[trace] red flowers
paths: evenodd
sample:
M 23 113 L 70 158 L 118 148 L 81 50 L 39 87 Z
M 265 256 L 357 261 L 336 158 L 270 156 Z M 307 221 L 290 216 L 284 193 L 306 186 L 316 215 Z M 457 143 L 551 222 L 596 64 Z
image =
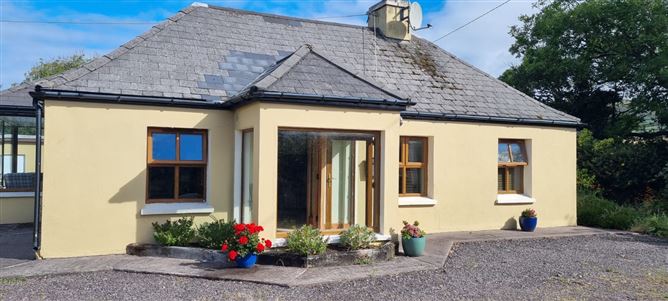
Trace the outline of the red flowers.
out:
M 237 258 L 238 254 L 236 251 L 233 250 L 228 253 L 228 258 L 232 261 L 233 261 Z
M 272 246 L 272 242 L 270 240 L 260 239 L 259 233 L 265 229 L 262 226 L 252 223 L 248 224 L 236 224 L 233 226 L 234 232 L 234 237 L 231 237 L 224 242 L 221 246 L 221 252 L 228 252 L 228 257 L 230 261 L 247 256 L 249 254 L 257 254 L 261 253 Z

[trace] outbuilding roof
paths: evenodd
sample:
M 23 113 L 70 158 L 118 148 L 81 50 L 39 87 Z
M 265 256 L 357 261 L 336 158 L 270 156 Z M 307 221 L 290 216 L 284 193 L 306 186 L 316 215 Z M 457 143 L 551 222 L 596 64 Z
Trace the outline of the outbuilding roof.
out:
M 409 100 L 416 105 L 405 107 L 404 116 L 417 118 L 486 120 L 491 118 L 514 120 L 518 122 L 579 124 L 579 119 L 545 105 L 514 89 L 506 84 L 468 64 L 430 42 L 416 36 L 409 41 L 399 41 L 386 38 L 367 27 L 303 19 L 204 5 L 194 5 L 188 7 L 113 51 L 81 67 L 50 78 L 0 91 L 0 104 L 32 104 L 29 93 L 36 84 L 53 89 L 102 93 L 165 97 L 196 100 L 222 104 L 238 97 L 251 86 L 274 81 L 264 89 L 287 92 L 328 96 L 343 96 Z M 300 51 L 304 52 L 290 69 L 275 80 L 266 77 Z

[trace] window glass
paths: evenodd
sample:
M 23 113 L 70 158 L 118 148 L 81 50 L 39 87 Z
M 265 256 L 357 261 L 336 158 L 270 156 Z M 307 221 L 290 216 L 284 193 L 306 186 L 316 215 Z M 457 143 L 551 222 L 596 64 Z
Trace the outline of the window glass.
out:
M 406 171 L 406 193 L 422 193 L 424 185 L 423 180 L 423 169 L 419 168 L 407 168 Z
M 505 168 L 498 168 L 498 191 L 505 191 L 506 189 L 506 185 Z
M 176 133 L 152 133 L 152 156 L 153 160 L 176 160 Z
M 253 143 L 254 135 L 253 131 L 247 131 L 243 133 L 242 140 L 242 204 L 241 208 L 242 222 L 247 223 L 252 221 L 252 209 L 253 201 L 252 197 L 253 183 Z
M 507 143 L 499 143 L 498 146 L 498 162 L 510 162 L 510 157 Z
M 507 188 L 510 191 L 521 191 L 521 184 L 523 168 L 521 167 L 514 167 L 509 169 L 510 182 L 509 180 L 510 187 Z
M 404 180 L 404 176 L 403 172 L 404 168 L 402 167 L 403 168 L 399 168 L 399 183 L 398 188 L 399 186 L 399 193 L 404 193 L 402 192 Z
M 204 189 L 205 167 L 179 167 L 179 198 L 190 199 L 200 199 L 204 197 Z
M 524 157 L 524 153 L 523 153 L 521 145 L 518 143 L 511 143 L 510 145 L 511 153 L 512 151 L 513 162 L 526 162 L 526 160 Z
M 411 139 L 409 140 L 408 141 L 408 161 L 411 162 L 424 162 L 424 140 L 422 139 Z
M 174 199 L 174 187 L 175 167 L 149 167 L 148 171 L 149 175 L 149 199 Z
M 189 129 L 157 128 L 148 128 L 148 134 L 149 152 L 147 158 L 147 203 L 164 202 L 204 202 L 206 197 L 206 173 L 207 167 L 205 153 L 207 130 Z
M 203 160 L 203 136 L 200 134 L 181 134 L 179 139 L 180 147 L 179 152 L 180 160 L 195 161 L 199 161 Z

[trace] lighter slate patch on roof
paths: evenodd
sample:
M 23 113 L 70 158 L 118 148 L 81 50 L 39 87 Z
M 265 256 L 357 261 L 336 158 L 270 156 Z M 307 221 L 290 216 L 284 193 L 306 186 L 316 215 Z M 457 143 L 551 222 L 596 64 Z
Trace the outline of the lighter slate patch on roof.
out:
M 377 36 L 367 27 L 278 16 L 211 6 L 190 6 L 109 54 L 99 58 L 81 68 L 69 71 L 63 74 L 0 92 L 0 103 L 31 105 L 31 99 L 28 93 L 37 83 L 47 88 L 77 91 L 200 99 L 215 102 L 224 102 L 236 96 L 287 54 L 294 52 L 305 44 L 309 44 L 317 55 L 309 56 L 276 86 L 282 90 L 349 95 L 366 95 L 378 93 L 377 97 L 389 91 L 410 96 L 410 101 L 417 103 L 404 112 L 406 116 L 473 116 L 480 119 L 497 117 L 510 119 L 556 121 L 575 124 L 579 119 L 554 109 L 527 96 L 455 57 L 432 43 L 415 36 L 410 41 L 400 42 Z M 355 82 L 361 78 L 373 79 L 374 85 L 369 81 Z M 318 61 L 318 56 L 325 58 L 325 63 Z

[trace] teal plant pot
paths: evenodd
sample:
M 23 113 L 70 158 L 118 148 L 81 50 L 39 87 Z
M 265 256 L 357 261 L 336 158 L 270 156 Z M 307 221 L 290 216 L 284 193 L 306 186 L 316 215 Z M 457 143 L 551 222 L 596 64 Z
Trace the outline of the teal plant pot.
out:
M 426 244 L 426 239 L 423 235 L 423 237 L 406 239 L 402 238 L 402 245 L 404 253 L 407 256 L 414 257 L 418 257 L 423 255 Z

